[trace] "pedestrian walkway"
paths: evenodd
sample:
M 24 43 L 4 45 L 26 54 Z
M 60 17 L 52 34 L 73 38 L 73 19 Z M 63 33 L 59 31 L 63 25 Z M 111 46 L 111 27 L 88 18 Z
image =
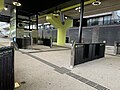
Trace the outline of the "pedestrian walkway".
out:
M 56 71 L 55 68 L 51 67 L 51 66 L 36 59 L 35 58 L 23 53 L 24 54 L 20 53 L 22 52 L 16 51 L 15 60 L 15 80 L 19 82 L 19 83 L 21 82 L 25 82 L 24 84 L 20 84 L 21 86 L 15 90 L 80 90 L 80 87 L 83 90 L 95 90 L 94 88 L 90 86 L 71 77 L 66 74 L 62 74 Z
M 21 51 L 16 51 L 15 60 L 15 76 L 16 81 L 21 82 L 27 82 L 24 84 L 22 84 L 20 88 L 17 89 L 20 90 L 64 90 L 109 90 L 107 89 L 114 90 L 119 90 L 120 86 L 120 84 L 119 86 L 120 80 L 118 79 L 120 76 L 120 57 L 118 56 L 114 56 L 106 55 L 105 58 L 85 63 L 77 66 L 72 69 L 70 67 L 70 62 L 71 50 L 51 51 L 41 52 L 37 52 L 34 50 L 19 50 Z
M 23 49 L 15 50 L 15 82 L 17 82 L 21 85 L 20 86 L 19 88 L 16 88 L 16 90 L 119 90 L 120 86 L 120 78 L 119 80 L 120 74 L 120 56 L 106 55 L 105 54 L 105 58 L 101 58 L 101 59 L 88 62 L 78 65 L 73 68 L 70 68 L 71 55 L 71 51 L 70 48 L 60 47 L 56 47 L 50 48 L 42 46 L 42 48 L 38 47 L 41 49 Z M 3 46 L 7 43 L 1 43 Z

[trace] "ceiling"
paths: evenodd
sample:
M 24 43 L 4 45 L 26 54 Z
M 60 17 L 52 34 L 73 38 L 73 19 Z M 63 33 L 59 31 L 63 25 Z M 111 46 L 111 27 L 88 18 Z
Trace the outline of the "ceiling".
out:
M 69 6 L 77 4 L 81 2 L 81 0 L 34 0 L 36 1 L 30 0 L 18 0 L 22 5 L 19 7 L 17 7 L 18 13 L 19 14 L 27 16 L 30 16 L 34 14 L 38 14 L 41 15 L 53 12 L 53 11 L 60 10 L 64 8 L 69 7 Z M 16 0 L 4 0 L 5 6 L 6 6 L 7 4 L 8 8 L 12 8 L 13 6 L 12 2 Z M 0 14 L 6 16 L 10 16 L 10 9 L 6 10 L 8 11 L 2 10 L 0 13 Z M 87 1 L 89 0 L 85 0 L 83 1 Z
M 62 9 L 70 6 L 73 5 L 80 3 L 81 0 L 35 0 L 37 1 L 29 0 L 19 0 L 19 2 L 23 5 L 21 7 L 17 7 L 21 14 L 22 12 L 26 13 L 24 12 L 28 13 L 33 14 L 35 13 L 41 15 L 48 13 L 50 13 L 57 10 L 61 10 Z M 83 1 L 87 1 L 89 0 L 85 0 Z
M 94 6 L 91 4 L 85 5 L 84 10 L 84 16 L 88 16 L 96 14 L 104 13 L 113 11 L 118 10 L 120 10 L 120 0 L 114 0 L 116 1 L 112 0 L 101 0 L 102 4 L 98 6 Z M 65 11 L 64 14 L 65 15 L 74 19 L 79 19 L 80 15 L 79 11 L 78 10 L 76 11 L 74 7 L 73 9 Z M 39 23 L 43 23 L 46 22 L 45 17 L 41 17 L 43 18 L 39 18 Z
M 69 0 L 34 0 L 36 1 L 30 0 L 19 0 L 19 2 L 23 5 L 20 7 L 18 7 L 19 10 L 28 12 L 32 13 L 36 13 L 41 12 L 45 10 L 49 9 L 53 7 L 57 8 L 57 5 L 59 5 L 68 1 L 71 1 Z
M 57 10 L 60 10 L 67 7 L 75 5 L 80 3 L 80 0 L 34 0 L 36 1 L 30 0 L 18 0 L 22 5 L 21 7 L 17 7 L 17 8 L 19 12 L 19 14 L 28 15 L 39 14 L 40 16 L 46 14 L 51 13 Z M 85 6 L 84 15 L 85 16 L 96 14 L 107 12 L 113 11 L 116 10 L 120 10 L 120 0 L 101 0 L 102 4 L 99 6 L 94 6 L 91 4 Z M 80 13 L 77 10 L 76 12 L 74 7 L 73 9 L 72 9 L 65 11 L 64 12 L 65 15 L 73 18 L 79 18 Z M 14 1 L 12 0 L 5 0 L 5 4 L 9 6 L 9 7 L 13 7 L 12 2 Z M 0 14 L 7 16 L 10 16 L 10 12 L 9 10 L 7 11 L 2 10 L 4 11 L 0 12 Z M 43 17 L 39 19 L 39 22 L 46 22 L 45 19 L 45 17 Z M 91 1 L 89 0 L 83 0 L 86 1 Z
M 116 10 L 120 10 L 120 0 L 114 0 L 116 1 L 112 0 L 101 0 L 102 4 L 98 6 L 95 6 L 91 4 L 85 6 L 84 9 L 84 16 L 88 16 L 92 15 L 97 14 L 108 12 L 115 11 Z M 78 19 L 80 15 L 80 13 L 74 9 L 70 9 L 72 10 L 69 10 L 65 12 L 64 13 L 64 14 L 73 18 L 77 18 Z
M 41 15 L 52 12 L 56 10 L 61 10 L 62 8 L 66 8 L 66 7 L 80 3 L 81 0 L 34 0 L 36 1 L 32 0 L 19 0 L 17 1 L 21 3 L 21 5 L 22 6 L 18 7 L 17 6 L 18 14 L 28 15 L 26 16 L 36 14 L 40 13 L 38 14 Z M 12 2 L 16 0 L 4 0 L 5 6 L 7 5 L 9 9 L 10 8 L 14 6 L 13 5 Z M 2 15 L 6 15 L 9 16 L 10 15 L 10 11 L 7 11 L 3 10 L 0 12 Z M 88 0 L 83 0 L 86 1 Z

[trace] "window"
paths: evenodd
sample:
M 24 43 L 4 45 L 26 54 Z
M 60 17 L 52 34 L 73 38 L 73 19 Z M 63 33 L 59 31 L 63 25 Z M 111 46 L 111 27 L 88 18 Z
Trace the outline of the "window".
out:
M 104 25 L 109 25 L 110 24 L 111 16 L 104 16 Z
M 106 15 L 108 16 L 103 16 L 91 18 L 90 17 L 87 21 L 87 26 L 102 25 L 110 25 L 111 23 L 111 19 L 112 15 Z
M 103 25 L 103 17 L 99 17 L 98 24 L 99 25 Z
M 98 18 L 93 18 L 93 25 L 98 25 Z

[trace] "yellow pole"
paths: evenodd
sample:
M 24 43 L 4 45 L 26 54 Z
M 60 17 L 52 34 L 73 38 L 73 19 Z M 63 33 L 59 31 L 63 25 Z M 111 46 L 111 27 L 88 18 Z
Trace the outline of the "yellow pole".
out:
M 0 9 L 1 11 L 4 7 L 4 0 L 0 0 Z
M 65 45 L 66 41 L 65 43 L 66 39 L 66 30 L 61 28 L 58 28 L 57 37 L 57 45 L 65 46 Z
M 73 21 L 74 20 L 70 19 L 65 20 L 65 24 L 64 25 L 61 23 L 60 16 L 57 16 L 57 17 L 52 14 L 49 14 L 46 16 L 46 20 L 54 26 L 57 30 L 57 45 L 64 46 L 65 45 L 66 37 L 66 32 L 68 28 L 73 26 Z

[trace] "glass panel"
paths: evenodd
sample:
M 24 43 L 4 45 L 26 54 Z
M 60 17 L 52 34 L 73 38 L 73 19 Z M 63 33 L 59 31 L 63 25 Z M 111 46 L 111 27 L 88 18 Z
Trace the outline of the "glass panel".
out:
M 104 16 L 104 25 L 109 25 L 110 23 L 111 16 Z
M 99 22 L 98 25 L 103 25 L 103 17 L 99 17 L 99 21 L 98 19 Z

